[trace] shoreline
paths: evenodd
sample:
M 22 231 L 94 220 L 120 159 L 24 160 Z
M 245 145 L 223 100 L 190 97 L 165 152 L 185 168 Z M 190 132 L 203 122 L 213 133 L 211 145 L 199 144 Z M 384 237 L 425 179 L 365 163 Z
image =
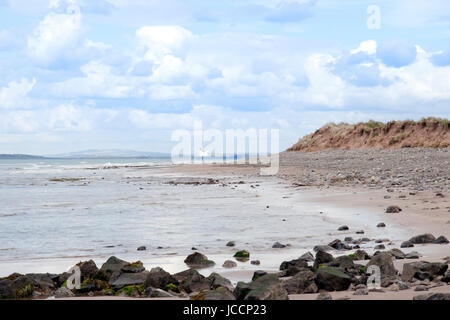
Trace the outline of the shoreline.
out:
M 409 187 L 394 187 L 388 192 L 383 188 L 365 185 L 313 186 L 299 186 L 294 183 L 299 176 L 286 174 L 286 168 L 282 167 L 280 176 L 263 178 L 258 175 L 259 168 L 255 166 L 188 165 L 158 168 L 158 175 L 168 177 L 172 175 L 195 179 L 206 178 L 217 179 L 229 187 L 248 192 L 254 192 L 272 206 L 281 201 L 285 207 L 301 205 L 305 209 L 318 213 L 325 212 L 327 221 L 338 227 L 340 222 L 349 224 L 350 230 L 346 231 L 329 230 L 322 235 L 328 240 L 318 244 L 324 245 L 334 238 L 342 240 L 348 236 L 355 237 L 355 231 L 362 228 L 372 241 L 388 234 L 392 245 L 386 245 L 386 251 L 392 248 L 399 248 L 401 243 L 418 234 L 429 233 L 438 236 L 450 237 L 448 210 L 450 209 L 448 201 L 449 193 L 443 192 L 441 197 L 436 197 L 436 191 L 415 191 L 412 195 Z M 235 286 L 239 280 L 248 282 L 256 269 L 272 273 L 277 272 L 280 263 L 284 260 L 295 259 L 307 251 L 313 252 L 311 248 L 299 248 L 294 245 L 283 249 L 260 248 L 267 254 L 258 253 L 262 264 L 251 268 L 224 270 L 226 269 L 213 269 L 232 281 Z M 443 245 L 429 244 L 425 245 L 417 245 L 413 248 L 403 249 L 405 253 L 417 250 L 422 255 L 421 259 L 394 261 L 395 266 L 401 271 L 402 264 L 420 260 L 432 262 L 439 261 L 450 255 L 450 245 Z M 163 257 L 151 257 L 147 260 L 141 259 L 147 270 L 159 266 L 171 273 L 179 272 L 188 268 L 181 262 L 186 256 L 186 252 L 175 255 Z M 333 298 L 344 298 L 350 294 L 350 299 L 383 299 L 410 298 L 411 293 L 417 296 L 417 292 L 402 291 L 401 295 L 395 292 L 376 293 L 365 296 L 353 296 L 351 291 L 332 293 Z M 205 253 L 220 266 L 224 259 L 231 258 L 232 249 L 213 254 L 198 248 L 200 252 Z M 391 205 L 399 205 L 403 210 L 398 213 L 386 214 L 385 209 Z M 311 299 L 318 294 L 289 295 L 290 299 Z M 355 251 L 332 251 L 333 256 L 345 255 Z M 372 244 L 362 248 L 372 254 L 375 250 Z M 172 269 L 162 262 L 169 260 L 178 267 Z M 208 277 L 212 269 L 201 269 L 200 273 Z M 375 227 L 378 222 L 385 222 L 386 228 L 381 229 Z M 450 292 L 450 286 L 439 287 L 439 291 Z M 104 260 L 108 257 L 97 257 L 96 261 Z M 66 258 L 59 262 L 68 262 Z M 222 239 L 221 241 L 234 240 L 232 239 Z M 243 180 L 242 184 L 236 183 Z

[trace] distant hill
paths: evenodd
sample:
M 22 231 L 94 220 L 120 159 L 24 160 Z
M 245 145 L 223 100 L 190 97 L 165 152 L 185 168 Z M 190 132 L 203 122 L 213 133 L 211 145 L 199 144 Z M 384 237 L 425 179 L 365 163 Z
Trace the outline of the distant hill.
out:
M 0 154 L 0 159 L 16 159 L 14 160 L 21 159 L 44 159 L 44 157 L 38 156 L 29 155 L 21 154 Z
M 155 152 L 146 152 L 126 150 L 111 149 L 109 150 L 100 150 L 95 149 L 91 150 L 88 150 L 61 154 L 51 155 L 52 158 L 61 158 L 84 159 L 109 158 L 165 158 L 170 157 L 170 154 L 161 153 Z
M 413 147 L 422 147 L 445 148 L 450 146 L 450 133 L 449 120 L 437 118 L 427 118 L 416 122 L 411 120 L 401 121 L 392 121 L 387 123 L 377 122 L 372 120 L 366 123 L 350 124 L 345 123 L 335 124 L 328 124 L 313 133 L 301 139 L 286 151 L 299 151 L 310 152 L 328 149 L 343 149 L 347 150 L 368 148 L 383 149 L 393 149 Z

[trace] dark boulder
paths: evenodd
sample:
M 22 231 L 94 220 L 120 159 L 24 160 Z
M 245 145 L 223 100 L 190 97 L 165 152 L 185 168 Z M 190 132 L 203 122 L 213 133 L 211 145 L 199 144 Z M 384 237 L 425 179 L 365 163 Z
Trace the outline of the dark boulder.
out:
M 388 251 L 388 253 L 390 253 L 394 258 L 399 259 L 405 259 L 405 253 L 404 253 L 399 249 L 395 248 Z
M 313 249 L 313 251 L 317 252 L 319 251 L 323 251 L 325 252 L 334 250 L 334 248 L 333 248 L 328 245 L 316 245 Z
M 433 243 L 436 244 L 448 244 L 449 242 L 449 240 L 444 236 L 440 236 L 434 240 Z
M 404 264 L 403 267 L 402 280 L 406 282 L 413 280 L 413 278 L 420 280 L 433 280 L 437 276 L 444 275 L 448 268 L 447 264 L 438 262 L 432 263 L 424 261 L 413 262 Z
M 120 259 L 114 256 L 112 256 L 104 263 L 100 269 L 100 271 L 104 272 L 104 274 L 106 274 L 108 280 L 111 284 L 113 282 L 120 276 L 122 267 L 130 263 L 128 262 Z
M 316 257 L 314 262 L 313 269 L 317 269 L 320 265 L 324 265 L 333 261 L 334 261 L 334 257 L 330 254 L 326 252 L 322 251 L 318 251 L 316 254 Z
M 372 257 L 367 266 L 368 267 L 372 265 L 378 266 L 380 269 L 381 275 L 382 277 L 395 276 L 399 273 L 398 272 L 395 268 L 393 263 L 391 254 L 390 254 L 386 252 L 382 252 Z
M 215 263 L 214 261 L 210 260 L 204 255 L 198 252 L 196 252 L 191 254 L 183 261 L 189 266 L 195 268 L 201 268 L 210 267 L 216 264 Z
M 272 248 L 286 248 L 286 245 L 279 243 L 280 242 L 275 242 L 272 246 Z
M 394 206 L 396 205 L 387 207 L 385 212 L 388 213 L 398 213 L 402 211 L 402 209 L 398 206 Z
M 259 278 L 267 274 L 267 272 L 266 271 L 258 270 L 254 272 L 252 279 L 252 281 L 254 281 Z
M 99 270 L 97 266 L 93 260 L 88 260 L 90 261 L 81 262 L 76 265 L 76 266 L 80 268 L 81 276 L 81 281 L 83 281 L 88 278 L 93 278 L 93 277 Z
M 175 279 L 177 279 L 180 285 L 180 288 L 184 290 L 186 293 L 199 292 L 203 290 L 210 290 L 210 284 L 208 280 L 196 270 L 192 269 L 189 269 L 182 272 L 173 275 Z
M 14 299 L 15 297 L 13 287 L 13 283 L 11 280 L 4 278 L 5 279 L 0 279 L 0 299 Z
M 236 288 L 233 293 L 238 300 L 288 300 L 288 296 L 287 292 L 283 287 L 282 283 L 275 274 L 268 274 L 263 276 L 248 284 L 239 282 Z
M 402 243 L 400 247 L 403 248 L 407 248 L 414 247 L 414 244 L 410 241 L 406 241 L 402 242 Z
M 314 272 L 307 270 L 300 272 L 293 277 L 288 280 L 284 282 L 283 286 L 289 294 L 317 293 L 318 292 L 318 288 L 314 280 Z
M 145 288 L 151 287 L 156 288 L 163 289 L 168 285 L 172 284 L 177 286 L 179 283 L 177 279 L 169 273 L 159 267 L 155 267 L 157 268 L 152 268 L 148 274 L 144 283 Z
M 338 228 L 338 231 L 344 231 L 349 230 L 349 227 L 345 225 L 341 226 Z
M 354 254 L 354 259 L 357 260 L 370 260 L 371 257 L 370 256 L 366 251 L 362 250 L 357 250 Z
M 140 261 L 136 261 L 138 262 L 130 263 L 125 265 L 121 268 L 121 272 L 126 273 L 139 273 L 145 271 L 145 269 L 142 262 Z
M 123 273 L 111 284 L 114 290 L 118 290 L 128 286 L 133 286 L 144 285 L 147 278 L 149 272 L 147 271 L 143 271 L 145 272 L 137 273 Z
M 421 244 L 432 243 L 437 239 L 431 234 L 423 234 L 411 238 L 409 241 L 414 244 Z
M 348 289 L 351 283 L 351 278 L 346 274 L 337 268 L 325 266 L 322 266 L 317 269 L 315 276 L 315 282 L 319 290 L 322 289 L 328 291 L 343 291 Z
M 223 287 L 229 290 L 229 291 L 233 291 L 233 286 L 230 280 L 227 279 L 216 273 L 213 273 L 207 277 L 205 281 L 209 282 L 210 289 L 216 289 L 222 287 Z
M 207 292 L 203 294 L 203 299 L 200 300 L 211 301 L 218 301 L 222 300 L 227 301 L 232 301 L 236 300 L 236 299 L 232 292 L 228 289 L 224 287 L 218 287 L 218 288 L 208 291 Z M 196 298 L 192 299 L 195 300 L 195 299 Z

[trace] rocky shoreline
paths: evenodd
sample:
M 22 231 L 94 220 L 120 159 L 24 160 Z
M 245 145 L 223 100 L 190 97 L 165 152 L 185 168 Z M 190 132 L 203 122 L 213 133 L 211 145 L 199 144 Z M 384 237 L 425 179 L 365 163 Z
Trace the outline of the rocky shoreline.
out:
M 338 291 L 346 294 L 338 299 L 371 296 L 382 292 L 396 295 L 413 290 L 413 299 L 446 300 L 450 299 L 449 273 L 450 253 L 448 242 L 448 210 L 447 200 L 450 180 L 450 149 L 401 149 L 397 150 L 385 150 L 323 151 L 311 153 L 286 152 L 281 154 L 279 178 L 289 182 L 280 187 L 292 193 L 288 197 L 280 194 L 285 202 L 300 190 L 304 193 L 308 190 L 324 205 L 323 193 L 333 198 L 333 190 L 350 188 L 359 192 L 337 193 L 338 203 L 347 202 L 352 206 L 366 207 L 369 197 L 373 208 L 385 213 L 387 220 L 367 226 L 381 231 L 396 220 L 403 226 L 407 226 L 410 236 L 393 240 L 385 239 L 380 232 L 375 239 L 364 236 L 364 230 L 350 228 L 346 225 L 336 226 L 335 240 L 311 246 L 309 252 L 296 259 L 280 262 L 279 270 L 253 270 L 252 281 L 233 283 L 217 272 L 206 275 L 209 267 L 219 265 L 228 270 L 235 270 L 238 261 L 257 267 L 261 262 L 253 258 L 252 250 L 236 250 L 225 259 L 213 261 L 192 247 L 194 253 L 185 258 L 186 270 L 172 274 L 159 267 L 146 270 L 142 261 L 128 262 L 112 256 L 100 266 L 91 260 L 78 263 L 81 273 L 81 288 L 71 290 L 66 286 L 70 273 L 52 274 L 21 274 L 15 273 L 0 279 L 0 299 L 46 299 L 111 298 L 222 300 L 262 300 L 311 298 L 329 301 Z M 179 170 L 188 177 L 192 174 L 193 180 L 169 180 L 167 185 L 220 186 L 238 190 L 238 186 L 257 192 L 264 187 L 259 183 L 258 168 L 250 166 L 192 166 L 165 169 L 172 172 Z M 368 266 L 379 266 L 381 273 L 380 288 L 371 288 L 366 284 L 369 277 Z M 277 242 L 265 247 L 281 257 L 290 244 Z M 223 246 L 233 251 L 236 244 L 242 249 L 243 242 L 235 241 L 223 242 Z M 432 258 L 425 253 L 426 249 L 432 249 L 440 256 Z M 370 247 L 378 251 L 368 253 L 363 250 Z M 137 251 L 146 251 L 145 245 Z M 224 180 L 220 173 L 229 178 Z M 414 232 L 410 227 L 414 223 Z M 366 236 L 370 234 L 366 228 Z
M 406 253 L 397 248 L 386 251 L 376 251 L 371 257 L 366 251 L 359 249 L 359 244 L 372 240 L 366 238 L 356 239 L 347 236 L 343 241 L 337 239 L 327 245 L 319 245 L 314 248 L 315 255 L 309 252 L 296 259 L 282 262 L 278 273 L 271 273 L 261 270 L 255 271 L 251 282 L 239 282 L 234 287 L 232 282 L 214 271 L 207 278 L 199 273 L 198 269 L 210 267 L 216 263 L 197 251 L 188 256 L 185 260 L 188 269 L 179 273 L 171 274 L 159 267 L 146 270 L 140 261 L 131 263 L 112 256 L 100 268 L 91 260 L 78 263 L 75 267 L 80 271 L 80 286 L 71 290 L 68 285 L 72 274 L 67 272 L 59 274 L 29 274 L 23 275 L 15 273 L 0 279 L 0 299 L 38 299 L 59 298 L 104 297 L 153 298 L 202 300 L 289 300 L 289 295 L 302 294 L 316 295 L 316 300 L 331 300 L 330 292 L 345 291 L 353 295 L 367 295 L 371 292 L 396 292 L 413 288 L 417 293 L 413 300 L 450 300 L 450 291 L 443 293 L 432 292 L 434 288 L 450 286 L 450 257 L 444 257 L 441 262 L 430 262 L 418 260 L 420 253 L 414 252 Z M 420 244 L 448 246 L 448 240 L 443 236 L 435 237 L 430 234 L 421 234 L 406 241 L 409 247 Z M 379 287 L 370 287 L 368 282 L 370 275 L 370 266 L 377 266 L 381 272 Z M 250 261 L 251 253 L 241 249 L 235 253 L 233 258 L 241 262 Z M 394 260 L 415 259 L 405 263 L 400 273 L 394 266 Z M 232 260 L 226 260 L 223 265 L 231 268 L 236 267 Z M 346 255 L 345 251 L 357 249 L 353 253 Z M 258 264 L 253 259 L 251 264 Z M 337 253 L 334 257 L 330 252 Z

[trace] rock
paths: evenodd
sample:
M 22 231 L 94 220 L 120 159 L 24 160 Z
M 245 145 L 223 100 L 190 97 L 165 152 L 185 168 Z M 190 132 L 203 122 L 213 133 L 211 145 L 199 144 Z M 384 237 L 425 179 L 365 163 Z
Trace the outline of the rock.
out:
M 124 265 L 121 269 L 122 272 L 127 273 L 139 273 L 145 271 L 145 269 L 142 262 L 140 261 L 136 261 L 138 262 L 131 263 Z
M 149 273 L 148 273 L 144 283 L 144 287 L 147 288 L 149 287 L 163 289 L 168 285 L 172 284 L 177 286 L 179 283 L 177 279 L 169 273 L 159 267 L 155 267 L 157 268 L 152 268 Z
M 260 270 L 258 270 L 254 272 L 252 279 L 252 281 L 254 281 L 259 278 L 266 275 L 267 273 L 267 272 Z
M 401 281 L 398 281 L 397 283 L 399 290 L 406 290 L 410 288 L 410 285 L 405 282 Z
M 71 290 L 66 287 L 61 287 L 56 290 L 54 294 L 55 296 L 55 298 L 61 298 L 74 297 L 75 295 Z
M 411 251 L 413 252 L 408 253 L 405 255 L 405 259 L 418 259 L 420 258 L 420 254 L 416 251 Z
M 210 267 L 216 264 L 215 263 L 215 262 L 211 260 L 207 260 L 209 259 L 204 255 L 198 252 L 195 252 L 191 254 L 183 261 L 190 267 L 199 268 Z
M 326 252 L 322 251 L 318 251 L 316 254 L 316 257 L 314 262 L 313 269 L 317 269 L 320 265 L 324 265 L 326 264 L 334 261 L 334 257 L 330 254 Z
M 322 289 L 329 291 L 343 291 L 348 289 L 351 283 L 350 277 L 337 268 L 325 266 L 322 266 L 317 269 L 315 276 L 315 282 L 319 290 Z
M 316 300 L 332 300 L 332 296 L 328 293 L 321 293 L 317 296 Z
M 281 264 L 279 269 L 282 270 L 286 270 L 290 268 L 290 267 L 303 268 L 307 268 L 308 266 L 308 262 L 302 259 L 293 259 L 295 260 L 287 261 L 283 261 Z
M 399 249 L 395 248 L 388 251 L 388 253 L 389 253 L 394 257 L 397 259 L 405 259 L 405 253 L 404 253 Z
M 13 288 L 11 280 L 4 278 L 5 279 L 0 279 L 0 299 L 14 299 L 15 297 Z
M 347 273 L 353 274 L 353 273 L 357 274 L 358 273 L 359 275 L 359 269 L 361 268 L 356 266 L 353 261 L 353 257 L 349 256 L 341 256 L 336 258 L 331 262 L 326 264 L 327 266 L 336 267 Z
M 444 236 L 440 236 L 434 240 L 433 243 L 436 244 L 448 244 L 449 242 L 449 240 Z
M 272 246 L 272 248 L 284 248 L 287 246 L 278 242 L 275 242 Z
M 229 260 L 226 260 L 223 265 L 224 268 L 232 268 L 237 267 L 237 263 L 233 261 Z
M 235 245 L 235 241 L 230 241 L 225 245 L 229 247 L 234 247 Z
M 369 294 L 369 290 L 367 289 L 358 289 L 352 294 L 355 295 L 367 295 Z
M 83 281 L 88 278 L 93 278 L 94 276 L 99 270 L 93 260 L 88 260 L 90 261 L 82 262 L 78 263 L 76 266 L 80 268 L 81 276 L 81 281 Z
M 398 213 L 402 211 L 402 209 L 398 206 L 391 206 L 387 207 L 387 208 L 385 212 L 388 213 Z
M 157 288 L 148 287 L 145 291 L 145 296 L 149 297 L 150 298 L 173 298 L 174 296 L 166 291 Z
M 450 281 L 450 271 L 447 271 L 441 280 L 443 282 L 444 282 L 448 284 Z
M 196 270 L 190 269 L 173 275 L 179 282 L 181 287 L 186 293 L 199 292 L 203 290 L 210 290 L 210 284 L 208 280 Z
M 375 245 L 374 249 L 379 250 L 384 250 L 385 248 L 386 247 L 382 244 L 380 244 L 376 246 Z
M 242 251 L 237 251 L 234 255 L 235 258 L 241 258 L 248 259 L 250 258 L 250 254 L 249 252 L 245 250 L 240 250 Z
M 414 247 L 414 244 L 410 241 L 406 241 L 402 242 L 402 243 L 400 247 L 403 248 L 407 248 Z
M 113 256 L 112 256 L 103 264 L 100 270 L 104 272 L 107 276 L 110 283 L 114 282 L 119 276 L 121 272 L 121 268 L 130 263 Z
M 428 294 L 416 296 L 413 297 L 413 300 L 450 300 L 450 293 L 430 293 Z
M 409 241 L 414 244 L 419 244 L 432 243 L 437 239 L 431 234 L 423 234 L 411 238 Z
M 344 226 L 340 226 L 338 229 L 338 231 L 344 231 L 349 230 L 349 227 L 345 225 Z
M 207 301 L 212 300 L 212 301 L 225 300 L 227 301 L 236 300 L 236 299 L 232 292 L 228 290 L 229 289 L 222 287 L 216 288 L 218 289 L 207 291 L 203 296 L 203 300 Z
M 403 270 L 401 279 L 406 282 L 410 282 L 415 278 L 421 280 L 426 280 L 424 279 L 433 280 L 437 276 L 444 275 L 448 268 L 447 264 L 437 262 L 433 263 L 428 262 L 424 261 L 419 261 L 415 262 L 407 263 L 403 265 Z
M 346 242 L 352 242 L 353 240 L 353 238 L 351 237 L 345 237 L 344 240 Z
M 371 257 L 370 256 L 366 251 L 362 250 L 357 250 L 354 254 L 355 260 L 370 260 Z
M 137 248 L 137 251 L 146 251 L 146 249 L 147 251 L 146 246 L 141 246 Z
M 123 273 L 111 284 L 114 290 L 119 290 L 125 287 L 129 286 L 144 285 L 147 278 L 149 272 L 147 271 L 143 271 L 145 272 L 137 273 Z
M 419 286 L 415 286 L 417 287 L 413 290 L 416 291 L 428 291 L 428 288 L 426 286 L 420 285 Z
M 250 283 L 245 283 L 239 282 L 236 288 L 233 292 L 237 300 L 288 300 L 288 295 L 281 282 L 275 274 L 268 274 L 261 277 Z
M 349 250 L 352 248 L 349 245 L 342 242 L 338 239 L 335 240 L 328 244 L 331 247 L 337 250 Z
M 303 260 L 309 262 L 313 262 L 315 259 L 313 255 L 309 252 L 308 252 L 304 254 L 298 259 Z
M 367 265 L 367 267 L 374 265 L 378 266 L 380 269 L 382 278 L 383 277 L 392 276 L 396 276 L 398 272 L 395 268 L 392 260 L 392 256 L 388 253 L 386 252 L 382 252 L 378 254 L 374 256 L 373 256 Z
M 205 279 L 208 281 L 210 286 L 210 289 L 216 289 L 220 287 L 222 287 L 226 288 L 230 291 L 234 291 L 232 290 L 234 289 L 232 283 L 227 279 L 223 277 L 216 273 L 213 273 Z
M 386 224 L 382 222 L 377 225 L 378 228 L 382 228 L 386 227 Z
M 300 272 L 288 280 L 284 282 L 284 287 L 289 294 L 315 293 L 319 291 L 317 287 L 314 280 L 314 273 L 308 270 Z
M 364 230 L 360 230 L 356 231 L 356 234 L 364 234 L 365 233 Z
M 49 293 L 56 289 L 55 283 L 52 279 L 52 276 L 49 274 L 28 274 L 20 278 L 15 279 L 13 283 L 13 286 L 17 286 L 20 281 L 22 284 L 18 286 L 22 287 L 23 285 L 27 286 L 30 283 L 34 290 L 37 290 L 45 293 Z M 20 288 L 23 290 L 25 288 Z
M 333 248 L 328 245 L 318 245 L 313 248 L 313 250 L 316 252 L 321 251 L 328 252 L 326 251 L 331 251 L 335 248 Z
M 260 265 L 260 261 L 258 260 L 253 260 L 249 262 L 253 265 Z

